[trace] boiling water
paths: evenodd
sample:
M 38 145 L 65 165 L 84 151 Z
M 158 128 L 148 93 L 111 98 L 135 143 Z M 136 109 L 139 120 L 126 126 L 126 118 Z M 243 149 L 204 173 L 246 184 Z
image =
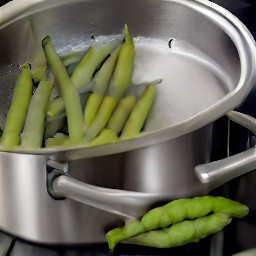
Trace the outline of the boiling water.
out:
M 224 74 L 219 66 L 202 53 L 183 42 L 177 40 L 173 40 L 171 49 L 167 41 L 145 38 L 136 38 L 135 41 L 136 48 L 135 65 L 133 77 L 133 82 L 138 83 L 155 80 L 160 78 L 164 80 L 157 87 L 157 98 L 146 127 L 146 131 L 152 131 L 158 129 L 165 128 L 169 126 L 186 120 L 194 116 L 217 102 L 225 96 L 231 89 L 231 78 Z

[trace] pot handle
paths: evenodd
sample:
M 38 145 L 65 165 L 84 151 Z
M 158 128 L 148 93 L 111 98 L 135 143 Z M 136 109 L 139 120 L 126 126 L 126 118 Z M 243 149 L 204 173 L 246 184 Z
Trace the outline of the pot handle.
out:
M 206 164 L 197 165 L 195 168 L 196 175 L 202 183 L 206 183 L 215 182 L 222 184 L 231 180 L 252 170 L 256 169 L 256 147 L 253 147 L 244 152 L 235 155 L 224 159 Z
M 195 167 L 195 171 L 196 175 L 202 183 L 218 182 L 223 184 L 228 181 L 252 170 L 256 169 L 256 146 L 243 152 L 227 158 L 207 164 L 202 164 Z M 243 126 L 251 131 L 251 132 L 256 133 L 256 119 L 248 115 L 235 111 L 231 111 L 226 114 L 229 119 Z
M 55 198 L 61 198 L 65 197 L 85 204 L 126 218 L 133 219 L 137 219 L 143 215 L 150 207 L 160 199 L 160 195 L 153 193 L 148 193 L 136 192 L 114 189 L 100 187 L 88 184 L 77 180 L 73 178 L 66 174 L 62 171 L 54 169 L 50 174 L 50 178 L 48 178 L 48 191 L 51 196 Z M 161 200 L 163 200 L 163 196 L 161 196 Z

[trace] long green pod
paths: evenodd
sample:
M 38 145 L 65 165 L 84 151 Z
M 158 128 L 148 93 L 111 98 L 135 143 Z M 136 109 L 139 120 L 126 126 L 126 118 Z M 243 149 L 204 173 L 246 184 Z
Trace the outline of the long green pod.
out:
M 113 113 L 108 123 L 107 127 L 113 131 L 117 134 L 119 134 L 123 128 L 125 123 L 127 120 L 132 110 L 135 105 L 137 100 L 141 95 L 146 87 L 146 86 L 151 85 L 150 84 L 154 86 L 161 83 L 163 79 L 159 79 L 151 82 L 135 85 L 131 85 L 129 88 L 125 97 L 121 99 Z
M 90 47 L 84 56 L 76 66 L 71 76 L 71 80 L 75 87 L 78 92 L 88 92 L 91 87 L 91 83 L 93 78 L 93 75 L 97 69 L 100 65 L 112 51 L 117 45 L 116 41 L 112 41 L 105 44 L 96 44 Z M 61 104 L 62 98 L 52 99 L 51 105 L 48 105 L 50 109 L 46 112 L 50 116 L 54 116 L 58 115 L 64 111 L 64 104 Z
M 113 51 L 110 56 L 105 62 L 94 78 L 92 82 L 92 89 L 93 93 L 88 98 L 86 103 L 84 112 L 85 122 L 86 127 L 89 127 L 92 123 L 100 106 L 102 102 L 110 80 L 111 78 L 116 65 L 117 60 L 120 49 L 120 47 L 119 47 Z
M 48 117 L 46 118 L 45 127 L 45 133 L 44 135 L 45 139 L 46 139 L 53 136 L 58 132 L 63 129 L 66 125 L 67 122 L 66 117 L 67 116 L 61 115 L 63 116 L 59 116 L 59 118 L 53 118 L 53 119 Z
M 155 100 L 156 96 L 156 89 L 154 85 L 150 85 L 148 86 L 147 86 L 139 100 L 138 100 L 131 113 L 127 121 L 124 126 L 123 130 L 122 131 L 121 137 L 126 139 L 129 138 L 136 137 L 140 132 L 149 114 Z
M 220 212 L 229 214 L 231 216 L 241 218 L 247 215 L 249 211 L 248 207 L 245 205 L 240 203 L 223 197 L 204 196 L 202 197 L 196 197 L 192 198 L 182 199 L 175 200 L 161 207 L 156 208 L 151 210 L 142 217 L 141 221 L 147 230 L 153 230 L 159 228 L 163 228 L 175 223 L 182 221 L 185 219 L 193 219 L 204 216 L 212 212 Z
M 51 69 L 55 78 L 56 78 L 61 96 L 63 99 L 65 107 L 67 119 L 70 141 L 71 144 L 76 144 L 81 142 L 84 136 L 85 132 L 85 127 L 83 113 L 80 103 L 79 95 L 74 85 L 70 79 L 64 66 L 56 52 L 52 44 L 49 36 L 47 36 L 42 40 L 42 44 L 47 61 L 47 62 Z
M 114 97 L 119 100 L 124 96 L 131 82 L 134 61 L 135 51 L 133 40 L 129 33 L 127 24 L 126 26 L 125 24 L 124 31 L 124 40 L 122 44 L 118 58 L 117 64 L 112 78 L 109 87 L 108 91 L 108 95 L 110 95 Z
M 128 95 L 119 101 L 119 102 L 117 106 L 109 120 L 107 127 L 113 131 L 117 135 L 120 133 L 129 115 L 136 103 L 137 99 L 135 95 Z
M 58 97 L 54 99 L 49 102 L 47 110 L 47 116 L 50 117 L 57 117 L 57 116 L 65 113 L 65 105 L 63 99 L 60 97 Z
M 116 142 L 118 139 L 118 138 L 114 132 L 112 130 L 108 129 L 103 129 L 99 135 L 89 142 L 86 146 L 98 146 L 107 144 Z
M 205 196 L 201 196 L 203 197 L 198 197 L 182 199 L 175 200 L 163 206 L 155 208 L 146 213 L 139 221 L 137 220 L 128 222 L 124 227 L 120 228 L 116 228 L 108 232 L 106 236 L 109 244 L 112 249 L 118 243 L 124 240 L 138 235 L 147 231 L 155 230 L 161 228 L 165 228 L 171 225 L 185 220 L 186 219 L 194 219 L 202 217 L 207 215 L 211 213 L 211 212 L 216 213 L 220 212 L 226 214 L 230 216 L 241 218 L 247 215 L 249 211 L 248 207 L 244 204 L 225 198 L 221 197 Z
M 32 94 L 33 85 L 32 76 L 30 70 L 30 64 L 26 63 L 27 64 L 22 65 L 20 74 L 18 76 L 15 86 L 13 94 L 12 102 L 7 115 L 3 132 L 1 139 L 2 149 L 9 150 L 19 145 L 20 141 L 20 135 L 24 126 L 26 116 L 28 108 Z
M 107 96 L 105 96 L 99 109 L 97 115 L 91 125 L 87 130 L 86 135 L 86 141 L 90 140 L 97 136 L 100 132 L 106 125 L 120 99 L 124 96 L 128 88 L 131 83 L 132 72 L 135 52 L 134 45 L 133 41 L 129 33 L 127 25 L 125 25 L 124 30 L 124 38 L 118 57 L 117 63 L 107 91 Z M 101 114 L 104 113 L 104 115 Z
M 87 143 L 98 135 L 106 125 L 117 104 L 117 99 L 114 97 L 109 96 L 105 96 L 100 107 L 94 120 L 91 126 L 87 129 L 84 142 Z
M 53 86 L 53 81 L 45 79 L 43 79 L 39 84 L 35 92 L 30 101 L 25 123 L 21 138 L 21 147 L 28 149 L 34 149 L 41 148 L 43 139 L 44 131 L 44 125 L 46 114 L 47 106 L 51 93 Z
M 38 44 L 33 55 L 33 59 L 31 64 L 31 72 L 34 83 L 39 83 L 44 77 L 47 72 L 47 65 L 43 50 L 42 49 L 41 45 L 38 42 Z
M 197 242 L 201 239 L 207 236 L 215 233 L 219 231 L 229 224 L 232 220 L 229 214 L 222 213 L 215 213 L 208 216 L 203 217 L 193 220 L 188 220 L 177 223 L 173 225 L 169 228 L 165 228 L 161 230 L 150 231 L 137 236 L 126 241 L 133 244 L 146 246 L 160 248 L 166 248 L 175 247 L 183 245 L 190 243 Z
M 58 147 L 61 146 L 68 145 L 69 139 L 69 137 L 68 136 L 61 133 L 58 133 L 54 135 L 54 137 L 46 139 L 45 144 L 46 148 Z
M 88 51 L 77 65 L 72 75 L 71 74 L 71 79 L 75 86 L 78 91 L 85 91 L 88 87 L 93 78 L 93 75 L 97 69 L 100 65 L 106 58 L 117 46 L 117 42 L 115 41 L 110 41 L 110 42 L 103 44 L 96 44 L 90 47 Z

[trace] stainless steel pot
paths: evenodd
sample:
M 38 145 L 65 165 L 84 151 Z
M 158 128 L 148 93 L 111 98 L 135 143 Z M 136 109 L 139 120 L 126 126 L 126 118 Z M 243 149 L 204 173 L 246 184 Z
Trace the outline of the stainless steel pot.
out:
M 141 215 L 155 203 L 176 198 L 206 194 L 224 181 L 220 180 L 206 184 L 201 184 L 193 172 L 196 165 L 209 162 L 211 143 L 212 122 L 241 103 L 248 93 L 255 79 L 255 49 L 254 42 L 249 32 L 239 20 L 222 8 L 206 1 L 170 0 L 133 0 L 129 1 L 111 0 L 69 0 L 19 1 L 15 0 L 0 9 L 0 35 L 4 40 L 0 40 L 0 66 L 1 86 L 0 103 L 3 114 L 7 111 L 13 83 L 17 73 L 16 63 L 26 61 L 31 58 L 36 46 L 36 41 L 46 34 L 50 34 L 60 54 L 65 50 L 89 39 L 91 33 L 98 35 L 119 33 L 124 23 L 128 23 L 134 36 L 153 37 L 168 41 L 173 37 L 173 61 L 165 68 L 171 75 L 172 84 L 158 87 L 159 96 L 146 127 L 146 133 L 138 138 L 100 147 L 47 150 L 4 152 L 0 152 L 0 228 L 7 232 L 31 241 L 46 243 L 94 243 L 105 242 L 104 234 L 106 230 L 127 218 L 135 218 Z

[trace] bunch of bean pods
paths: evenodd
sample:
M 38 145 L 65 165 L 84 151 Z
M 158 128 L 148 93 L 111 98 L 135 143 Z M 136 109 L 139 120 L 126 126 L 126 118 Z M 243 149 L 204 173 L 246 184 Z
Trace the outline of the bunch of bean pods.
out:
M 35 65 L 25 64 L 21 66 L 14 90 L 12 101 L 6 120 L 1 140 L 1 148 L 7 150 L 19 147 L 26 149 L 34 149 L 61 146 L 72 146 L 77 145 L 92 146 L 115 142 L 120 139 L 126 139 L 138 136 L 142 130 L 156 97 L 156 85 L 161 83 L 161 79 L 136 85 L 132 83 L 135 49 L 133 39 L 129 33 L 127 25 L 125 25 L 122 40 L 114 40 L 99 44 L 92 44 L 84 54 L 73 52 L 63 57 L 58 55 L 49 36 L 43 37 L 41 48 L 43 54 L 38 56 Z M 33 94 L 33 89 L 35 84 L 39 85 Z
M 202 238 L 219 231 L 231 222 L 233 217 L 241 218 L 247 215 L 249 211 L 248 207 L 241 203 L 223 197 L 203 196 L 202 197 L 198 197 L 175 200 L 161 207 L 153 209 L 148 212 L 138 220 L 133 220 L 126 223 L 124 227 L 114 229 L 108 232 L 106 235 L 110 251 L 113 251 L 116 245 L 123 241 L 134 244 L 159 248 L 167 248 L 179 246 L 193 242 L 197 242 Z

